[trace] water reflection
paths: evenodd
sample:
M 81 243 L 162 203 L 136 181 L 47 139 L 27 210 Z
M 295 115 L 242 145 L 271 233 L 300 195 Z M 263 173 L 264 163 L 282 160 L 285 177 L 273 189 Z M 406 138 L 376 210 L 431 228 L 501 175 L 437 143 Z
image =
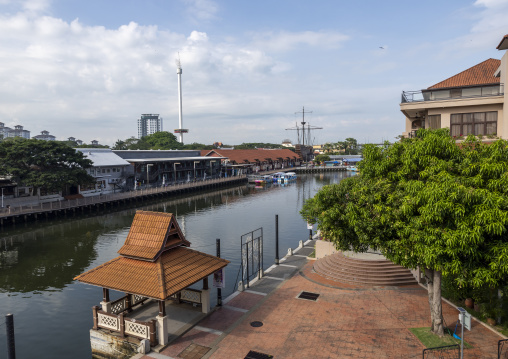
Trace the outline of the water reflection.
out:
M 90 358 L 89 330 L 92 325 L 91 307 L 98 304 L 102 296 L 101 289 L 73 281 L 75 276 L 117 256 L 117 252 L 124 242 L 137 209 L 175 213 L 182 229 L 194 248 L 209 254 L 215 254 L 215 239 L 220 237 L 222 257 L 231 261 L 226 270 L 226 287 L 223 291 L 224 297 L 235 290 L 235 282 L 240 266 L 240 235 L 263 226 L 264 240 L 264 262 L 267 267 L 273 263 L 274 255 L 275 214 L 279 214 L 279 227 L 280 253 L 284 253 L 288 247 L 296 247 L 299 240 L 308 238 L 308 229 L 298 213 L 304 200 L 311 197 L 322 185 L 338 182 L 345 174 L 327 174 L 322 177 L 311 175 L 299 176 L 298 181 L 285 187 L 274 185 L 264 188 L 245 185 L 186 197 L 175 197 L 168 200 L 155 201 L 136 208 L 132 207 L 113 213 L 103 213 L 97 216 L 79 216 L 48 222 L 43 221 L 13 228 L 3 229 L 0 233 L 0 299 L 4 313 L 14 312 L 17 338 L 30 338 L 30 345 L 18 344 L 17 350 L 19 358 Z M 5 331 L 0 330 L 0 358 L 6 353 Z

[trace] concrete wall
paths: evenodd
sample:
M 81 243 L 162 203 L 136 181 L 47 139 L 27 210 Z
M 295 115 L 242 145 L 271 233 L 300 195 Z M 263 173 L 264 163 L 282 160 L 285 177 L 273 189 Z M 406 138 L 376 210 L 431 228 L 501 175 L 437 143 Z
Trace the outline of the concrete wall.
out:
M 315 259 L 319 259 L 324 257 L 338 252 L 336 248 L 335 247 L 334 243 L 323 240 L 317 240 L 315 246 Z
M 140 344 L 127 341 L 127 339 L 98 330 L 90 329 L 90 338 L 92 353 L 92 358 L 101 359 L 111 359 L 115 358 L 122 359 L 127 359 L 137 354 Z

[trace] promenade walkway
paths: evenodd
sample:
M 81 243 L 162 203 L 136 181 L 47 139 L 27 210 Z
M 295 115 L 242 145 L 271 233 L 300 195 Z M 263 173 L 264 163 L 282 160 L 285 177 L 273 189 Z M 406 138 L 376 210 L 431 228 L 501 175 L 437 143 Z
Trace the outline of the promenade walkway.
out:
M 63 213 L 81 211 L 92 211 L 97 208 L 101 208 L 141 200 L 165 196 L 178 195 L 194 191 L 202 190 L 213 189 L 232 184 L 238 184 L 246 181 L 246 175 L 239 176 L 176 184 L 176 185 L 145 188 L 134 191 L 106 194 L 45 203 L 39 203 L 38 197 L 25 197 L 10 199 L 4 199 L 4 208 L 0 208 L 0 225 L 10 222 L 31 220 Z
M 194 359 L 204 358 L 225 359 L 248 358 L 251 351 L 272 356 L 276 359 L 313 358 L 421 358 L 424 347 L 408 328 L 430 326 L 429 309 L 426 289 L 418 285 L 399 287 L 367 287 L 355 286 L 325 279 L 312 271 L 313 261 L 306 258 L 313 250 L 314 241 L 308 241 L 304 247 L 282 261 L 280 265 L 269 268 L 262 279 L 252 284 L 248 290 L 235 293 L 224 301 L 224 305 L 205 318 L 160 353 L 138 354 L 134 359 L 164 359 L 171 358 Z M 465 350 L 464 358 L 497 358 L 497 343 L 502 337 L 480 322 L 473 320 L 472 331 L 465 332 L 465 338 L 474 348 Z M 458 315 L 456 308 L 443 302 L 443 311 L 446 324 L 453 329 Z M 316 301 L 297 298 L 303 291 L 320 294 Z M 269 358 L 257 355 L 251 358 Z

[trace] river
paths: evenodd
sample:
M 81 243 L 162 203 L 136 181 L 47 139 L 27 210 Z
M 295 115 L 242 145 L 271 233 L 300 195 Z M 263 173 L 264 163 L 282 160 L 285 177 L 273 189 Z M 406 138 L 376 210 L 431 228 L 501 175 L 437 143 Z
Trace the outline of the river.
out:
M 0 358 L 7 356 L 5 326 L 3 316 L 8 313 L 14 313 L 17 358 L 62 358 L 87 359 L 91 358 L 89 331 L 92 326 L 92 306 L 98 305 L 102 298 L 101 288 L 83 284 L 72 279 L 79 274 L 117 256 L 117 251 L 123 244 L 135 213 L 136 208 L 128 208 L 121 211 L 26 224 L 0 229 L 0 336 Z M 288 248 L 297 246 L 299 240 L 307 240 L 309 232 L 299 213 L 305 199 L 312 197 L 323 185 L 338 182 L 351 174 L 345 172 L 331 172 L 323 174 L 301 174 L 295 183 L 286 186 L 274 185 L 263 189 L 247 185 L 144 204 L 136 209 L 174 213 L 193 249 L 216 255 L 216 238 L 221 238 L 221 256 L 231 261 L 226 270 L 226 287 L 223 291 L 224 298 L 234 291 L 240 264 L 240 236 L 259 228 L 263 228 L 264 242 L 264 268 L 273 264 L 275 253 L 275 215 L 279 216 L 280 257 L 284 256 Z M 111 298 L 120 297 L 119 292 Z M 217 298 L 214 291 L 211 298 Z

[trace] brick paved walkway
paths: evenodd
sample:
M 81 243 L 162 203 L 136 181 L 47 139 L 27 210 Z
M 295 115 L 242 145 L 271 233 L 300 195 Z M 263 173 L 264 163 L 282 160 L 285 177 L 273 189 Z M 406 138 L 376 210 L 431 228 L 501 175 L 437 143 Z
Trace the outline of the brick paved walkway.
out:
M 335 282 L 323 278 L 312 271 L 312 262 L 299 255 L 287 258 L 280 266 L 267 273 L 267 277 L 256 283 L 248 290 L 238 294 L 159 354 L 150 353 L 142 359 L 174 358 L 195 359 L 204 358 L 225 359 L 230 358 L 237 359 L 244 358 L 250 350 L 271 355 L 276 359 L 313 358 L 421 358 L 424 347 L 408 328 L 430 326 L 427 293 L 425 289 L 419 286 L 369 288 Z M 473 319 L 472 330 L 465 333 L 465 338 L 474 348 L 465 350 L 464 358 L 497 358 L 497 342 L 501 337 Z M 453 329 L 459 312 L 448 303 L 443 303 L 443 312 L 446 323 Z M 320 294 L 316 302 L 296 298 L 303 290 Z M 306 254 L 312 250 L 311 244 L 296 254 Z M 262 327 L 254 327 L 249 324 L 255 321 L 263 322 Z

